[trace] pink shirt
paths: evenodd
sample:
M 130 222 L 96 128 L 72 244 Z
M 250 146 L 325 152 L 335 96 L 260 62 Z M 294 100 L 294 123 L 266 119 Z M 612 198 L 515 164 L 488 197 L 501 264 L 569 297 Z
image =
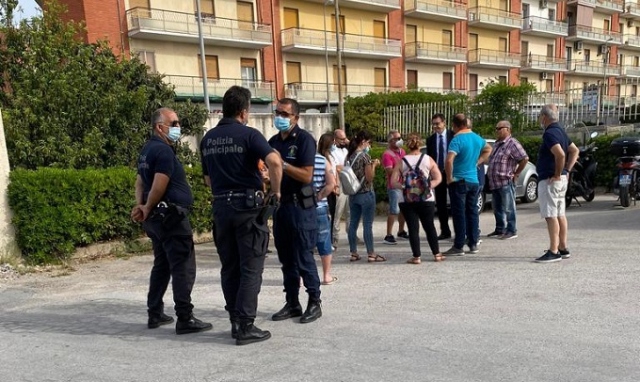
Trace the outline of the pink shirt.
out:
M 387 149 L 382 155 L 382 164 L 385 169 L 393 169 L 397 163 L 402 161 L 402 159 L 405 155 L 405 151 L 401 147 L 398 151 L 394 151 Z M 386 176 L 387 184 L 387 189 L 392 189 L 390 174 Z

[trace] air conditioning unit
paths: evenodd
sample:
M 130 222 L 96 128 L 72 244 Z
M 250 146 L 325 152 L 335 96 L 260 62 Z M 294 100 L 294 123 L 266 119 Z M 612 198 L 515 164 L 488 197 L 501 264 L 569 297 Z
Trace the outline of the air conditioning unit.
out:
M 548 77 L 548 73 L 546 72 L 541 72 L 540 75 L 540 80 L 546 80 Z
M 574 44 L 574 50 L 578 50 L 579 51 L 583 49 L 583 42 L 581 41 L 576 41 Z
M 633 27 L 634 25 L 634 24 L 633 20 L 628 20 L 627 25 L 627 27 Z
M 548 1 L 546 0 L 540 0 L 539 4 L 539 8 L 543 9 L 547 8 L 548 4 Z
M 600 45 L 598 49 L 598 55 L 607 54 L 608 47 L 605 45 Z

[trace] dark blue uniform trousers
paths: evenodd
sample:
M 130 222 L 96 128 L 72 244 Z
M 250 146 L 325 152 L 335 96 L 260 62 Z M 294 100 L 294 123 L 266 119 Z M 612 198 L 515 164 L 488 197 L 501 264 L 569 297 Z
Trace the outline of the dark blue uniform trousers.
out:
M 294 203 L 282 203 L 274 215 L 274 234 L 275 244 L 282 267 L 284 286 L 287 302 L 298 302 L 301 276 L 310 299 L 315 300 L 320 300 L 320 282 L 317 268 L 313 254 L 317 239 L 318 230 L 317 225 L 317 216 L 315 207 L 304 209 Z
M 147 305 L 149 314 L 154 315 L 162 313 L 164 307 L 163 298 L 171 278 L 176 315 L 182 319 L 187 319 L 192 314 L 193 306 L 191 302 L 191 294 L 196 275 L 196 267 L 195 252 L 191 225 L 187 213 L 184 218 L 171 229 L 165 229 L 160 218 L 152 216 L 143 223 L 143 227 L 152 242 L 154 257 L 154 263 L 151 271 Z

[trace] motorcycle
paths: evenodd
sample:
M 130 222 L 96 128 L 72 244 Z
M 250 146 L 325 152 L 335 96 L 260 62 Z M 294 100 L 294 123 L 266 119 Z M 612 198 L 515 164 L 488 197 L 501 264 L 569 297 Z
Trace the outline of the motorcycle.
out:
M 595 177 L 598 162 L 595 160 L 594 153 L 597 149 L 594 142 L 593 142 L 584 147 L 580 148 L 579 156 L 568 178 L 568 186 L 566 194 L 566 205 L 570 206 L 574 198 L 580 207 L 581 204 L 576 197 L 580 196 L 587 202 L 593 201 L 595 194 Z M 594 132 L 589 135 L 593 140 L 599 133 Z
M 616 167 L 619 169 L 618 174 L 614 180 L 614 193 L 617 189 L 621 206 L 626 207 L 630 206 L 632 198 L 635 206 L 637 200 L 640 199 L 640 138 L 636 137 L 623 137 L 612 140 L 611 147 L 611 152 L 618 157 L 616 161 Z

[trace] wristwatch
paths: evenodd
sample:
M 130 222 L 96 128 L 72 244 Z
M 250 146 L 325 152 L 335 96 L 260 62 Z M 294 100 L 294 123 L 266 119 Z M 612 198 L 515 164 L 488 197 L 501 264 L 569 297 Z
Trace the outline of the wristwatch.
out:
M 283 171 L 286 170 L 287 166 L 288 168 L 288 164 L 287 162 L 283 162 Z

